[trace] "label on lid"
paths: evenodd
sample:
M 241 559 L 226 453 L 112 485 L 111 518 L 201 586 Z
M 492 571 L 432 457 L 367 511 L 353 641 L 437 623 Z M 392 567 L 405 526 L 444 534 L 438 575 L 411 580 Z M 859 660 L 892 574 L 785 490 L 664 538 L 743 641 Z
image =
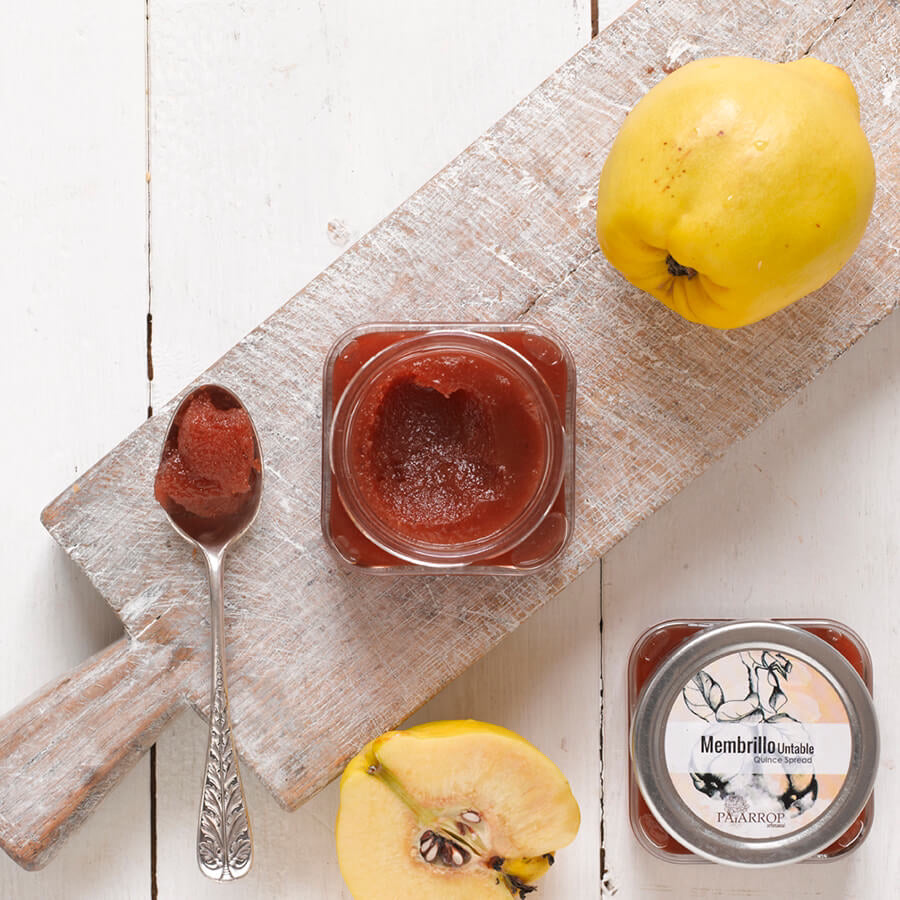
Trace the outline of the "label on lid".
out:
M 735 837 L 772 838 L 804 828 L 821 816 L 837 797 L 847 777 L 852 753 L 852 739 L 846 708 L 826 675 L 805 661 L 781 652 L 756 649 L 724 655 L 697 673 L 681 690 L 667 718 L 665 744 L 666 762 L 675 790 L 695 815 L 718 830 Z

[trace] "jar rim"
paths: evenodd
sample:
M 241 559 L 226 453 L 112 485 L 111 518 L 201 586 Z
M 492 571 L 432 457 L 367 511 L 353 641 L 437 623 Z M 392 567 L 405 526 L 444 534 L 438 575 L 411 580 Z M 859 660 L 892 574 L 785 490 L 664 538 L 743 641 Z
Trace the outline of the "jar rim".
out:
M 508 344 L 488 334 L 461 328 L 422 332 L 405 337 L 379 351 L 353 375 L 336 404 L 327 443 L 330 468 L 336 480 L 338 492 L 351 520 L 370 541 L 400 559 L 414 564 L 441 568 L 467 565 L 499 556 L 521 543 L 538 527 L 554 505 L 565 475 L 565 435 L 562 420 L 552 392 L 533 363 Z M 540 480 L 525 507 L 500 529 L 471 540 L 455 543 L 437 543 L 412 539 L 389 527 L 370 509 L 349 462 L 349 445 L 356 416 L 371 384 L 391 368 L 405 361 L 438 350 L 451 350 L 487 359 L 504 369 L 526 386 L 535 403 L 544 435 L 546 451 Z
M 823 639 L 797 625 L 767 620 L 739 620 L 711 626 L 686 639 L 658 666 L 639 693 L 631 723 L 630 749 L 635 781 L 648 807 L 661 826 L 677 841 L 697 855 L 714 862 L 754 868 L 784 864 L 807 859 L 834 843 L 850 828 L 865 807 L 873 789 L 879 754 L 879 734 L 874 705 L 869 689 L 848 659 Z M 764 647 L 802 660 L 824 677 L 837 694 L 847 713 L 852 743 L 851 762 L 844 781 L 827 810 L 803 827 L 776 838 L 735 837 L 712 827 L 693 812 L 675 790 L 666 761 L 665 743 L 667 719 L 679 692 L 704 666 L 733 653 Z

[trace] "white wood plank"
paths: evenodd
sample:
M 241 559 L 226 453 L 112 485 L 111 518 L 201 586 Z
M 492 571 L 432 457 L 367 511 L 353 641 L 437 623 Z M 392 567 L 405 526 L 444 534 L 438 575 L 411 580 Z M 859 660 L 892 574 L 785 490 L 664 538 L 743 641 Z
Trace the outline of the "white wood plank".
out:
M 618 897 L 807 897 L 873 900 L 895 896 L 900 863 L 894 844 L 900 791 L 896 751 L 900 737 L 900 720 L 894 695 L 900 672 L 896 644 L 900 621 L 896 599 L 900 568 L 900 320 L 895 314 L 701 477 L 618 545 L 604 560 L 603 615 L 605 818 L 610 891 Z M 733 617 L 820 616 L 841 620 L 862 634 L 873 656 L 876 704 L 881 718 L 882 757 L 876 789 L 875 826 L 867 841 L 845 860 L 826 865 L 801 865 L 755 873 L 709 865 L 674 866 L 657 860 L 637 845 L 628 826 L 625 668 L 628 652 L 639 633 L 659 620 L 685 616 Z
M 145 322 L 146 309 L 145 206 L 143 113 L 137 89 L 143 85 L 143 22 L 139 15 L 110 10 L 101 2 L 76 10 L 57 3 L 42 3 L 15 18 L 5 6 L 0 28 L 0 109 L 7 139 L 0 143 L 0 241 L 3 247 L 0 287 L 4 321 L 0 336 L 0 370 L 8 390 L 4 400 L 6 425 L 0 432 L 0 454 L 8 477 L 4 489 L 5 511 L 0 560 L 5 576 L 3 597 L 6 628 L 0 636 L 0 654 L 27 646 L 22 665 L 12 665 L 0 688 L 3 708 L 111 640 L 118 631 L 115 618 L 46 534 L 38 518 L 44 503 L 146 417 Z
M 289 9 L 285 3 L 250 10 L 198 4 L 187 10 L 170 2 L 155 3 L 151 22 L 152 198 L 155 403 L 166 399 L 366 231 L 580 47 L 590 35 L 588 2 L 424 4 L 394 0 L 377 6 L 346 2 Z M 597 893 L 599 880 L 599 576 L 597 569 L 536 616 L 417 715 L 421 716 L 473 715 L 515 727 L 557 760 L 572 781 L 585 821 L 576 845 L 563 852 L 541 891 L 550 899 Z M 338 797 L 335 783 L 291 816 L 280 809 L 250 774 L 246 786 L 258 850 L 254 871 L 230 891 L 240 896 L 346 897 L 336 864 L 332 832 Z M 159 742 L 159 896 L 206 896 L 216 889 L 197 873 L 193 847 L 204 725 L 188 714 Z
M 99 1 L 76 5 L 41 0 L 23 7 L 5 3 L 0 11 L 0 113 L 5 139 L 0 142 L 0 294 L 4 324 L 0 334 L 0 379 L 5 386 L 5 425 L 0 431 L 0 464 L 6 474 L 0 566 L 5 576 L 0 608 L 5 626 L 0 634 L 0 710 L 6 711 L 49 680 L 115 639 L 122 631 L 108 607 L 41 527 L 39 516 L 42 505 L 145 417 L 146 393 L 144 326 L 147 305 L 143 7 Z M 144 763 L 122 785 L 115 799 L 105 803 L 52 867 L 38 874 L 23 872 L 4 856 L 0 860 L 0 897 L 144 897 L 149 889 L 148 770 Z
M 558 854 L 556 864 L 541 882 L 539 897 L 549 900 L 599 897 L 600 888 L 600 741 L 600 565 L 595 565 L 418 712 L 407 724 L 450 718 L 474 718 L 498 723 L 521 733 L 556 762 L 567 776 L 582 810 L 582 825 L 575 843 Z M 245 786 L 254 835 L 256 859 L 250 874 L 227 889 L 235 899 L 256 897 L 351 898 L 340 877 L 334 845 L 334 824 L 339 798 L 336 781 L 294 813 L 284 813 L 252 774 L 246 775 Z M 205 879 L 196 867 L 194 846 L 197 808 L 206 738 L 204 726 L 197 717 L 186 713 L 158 742 L 159 776 L 159 889 L 161 898 L 190 896 L 196 900 L 218 897 L 222 887 Z
M 146 758 L 122 780 L 115 791 L 103 801 L 90 818 L 64 845 L 46 868 L 32 872 L 21 869 L 4 855 L 0 859 L 0 896 L 7 900 L 147 900 L 150 894 L 149 764 Z
M 397 0 L 374 4 L 353 0 L 314 4 L 287 4 L 278 0 L 246 6 L 157 0 L 151 11 L 152 302 L 154 315 L 155 404 L 168 399 L 414 191 L 585 43 L 590 34 L 589 0 L 532 0 L 500 3 Z

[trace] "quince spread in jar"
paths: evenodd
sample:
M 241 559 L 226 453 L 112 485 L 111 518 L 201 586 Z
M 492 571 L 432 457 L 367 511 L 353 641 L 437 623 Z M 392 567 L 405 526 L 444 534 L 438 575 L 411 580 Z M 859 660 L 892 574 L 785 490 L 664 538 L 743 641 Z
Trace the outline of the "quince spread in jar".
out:
M 343 336 L 333 348 L 326 366 L 323 485 L 323 530 L 342 562 L 378 571 L 527 571 L 544 564 L 559 554 L 571 530 L 571 444 L 574 368 L 567 352 L 556 340 L 532 326 L 426 326 L 367 326 Z
M 504 528 L 520 514 L 538 487 L 547 452 L 547 442 L 535 404 L 524 385 L 491 360 L 452 350 L 397 364 L 366 394 L 350 444 L 351 461 L 362 494 L 377 516 L 399 534 L 447 545 L 480 538 Z

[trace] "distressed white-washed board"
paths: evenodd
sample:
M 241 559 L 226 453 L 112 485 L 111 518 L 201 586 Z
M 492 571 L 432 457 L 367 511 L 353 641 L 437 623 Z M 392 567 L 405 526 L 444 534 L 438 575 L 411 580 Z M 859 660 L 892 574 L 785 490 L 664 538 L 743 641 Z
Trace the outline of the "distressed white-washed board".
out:
M 681 63 L 693 52 L 750 52 L 775 59 L 803 53 L 842 11 L 837 4 L 747 5 L 739 27 L 706 9 L 671 3 L 634 10 L 582 53 L 210 372 L 240 391 L 260 421 L 263 441 L 281 487 L 232 561 L 234 712 L 246 759 L 286 805 L 294 805 L 328 778 L 361 741 L 413 708 L 483 652 L 816 373 L 896 304 L 896 262 L 887 246 L 897 227 L 897 213 L 882 190 L 862 251 L 830 287 L 761 325 L 733 335 L 691 328 L 623 284 L 594 252 L 589 201 L 604 152 L 622 116 L 654 74 L 673 63 L 672 35 L 683 33 L 685 12 L 691 11 L 693 49 L 679 44 Z M 398 310 L 418 309 L 421 317 L 513 319 L 522 316 L 554 326 L 573 345 L 581 377 L 579 530 L 563 564 L 545 576 L 515 582 L 484 579 L 382 580 L 338 573 L 323 549 L 317 526 L 317 375 L 325 349 L 340 328 L 359 320 L 363 308 L 367 318 L 394 318 Z M 164 424 L 158 420 L 141 429 L 48 510 L 47 524 L 112 603 L 136 638 L 127 654 L 182 659 L 179 669 L 187 697 L 202 706 L 204 690 L 196 675 L 205 658 L 202 573 L 181 578 L 184 550 L 168 533 L 150 501 L 149 481 Z M 839 23 L 859 48 L 880 16 L 884 59 L 897 52 L 897 28 L 887 3 L 848 12 Z M 896 137 L 896 121 L 870 114 L 864 118 L 879 164 L 890 163 Z M 859 59 L 830 56 L 850 69 L 865 101 L 883 72 L 859 72 Z

